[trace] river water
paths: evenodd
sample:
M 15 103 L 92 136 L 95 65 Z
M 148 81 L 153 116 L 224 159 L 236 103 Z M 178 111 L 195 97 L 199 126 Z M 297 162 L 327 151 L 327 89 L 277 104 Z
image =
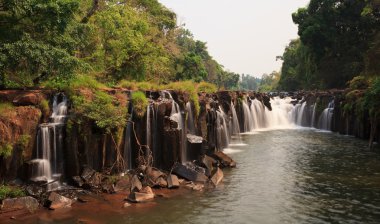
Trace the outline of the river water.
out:
M 214 223 L 340 223 L 380 223 L 380 153 L 367 150 L 367 142 L 350 137 L 309 129 L 291 129 L 266 131 L 241 136 L 245 145 L 235 146 L 225 150 L 238 162 L 238 168 L 225 171 L 225 178 L 222 184 L 215 189 L 201 193 L 195 192 L 170 198 L 159 198 L 155 200 L 154 205 L 147 208 L 128 210 L 124 212 L 89 211 L 85 214 L 71 211 L 64 223 L 70 223 L 82 217 L 90 216 L 94 220 L 103 223 Z

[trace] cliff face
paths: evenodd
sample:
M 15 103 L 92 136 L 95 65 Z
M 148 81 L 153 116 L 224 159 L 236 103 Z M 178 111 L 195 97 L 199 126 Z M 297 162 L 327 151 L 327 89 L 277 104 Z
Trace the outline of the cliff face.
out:
M 0 146 L 2 152 L 0 158 L 1 162 L 0 173 L 0 179 L 5 180 L 13 179 L 17 177 L 26 177 L 23 162 L 27 161 L 31 159 L 36 145 L 36 137 L 39 123 L 41 122 L 43 113 L 40 108 L 41 102 L 46 99 L 48 94 L 41 91 L 0 91 L 0 112 Z
M 69 182 L 71 177 L 80 175 L 84 168 L 88 167 L 101 172 L 114 173 L 116 164 L 122 160 L 125 168 L 134 168 L 149 161 L 155 167 L 169 171 L 176 162 L 187 161 L 194 159 L 201 155 L 214 152 L 227 146 L 234 114 L 242 132 L 246 123 L 243 104 L 251 106 L 253 99 L 260 101 L 266 110 L 272 111 L 271 95 L 249 92 L 238 92 L 224 91 L 213 94 L 199 93 L 200 114 L 195 114 L 195 106 L 190 101 L 188 94 L 169 90 L 171 97 L 163 97 L 161 92 L 146 92 L 150 96 L 149 111 L 142 118 L 133 113 L 123 130 L 119 130 L 116 135 L 111 135 L 98 129 L 94 123 L 88 120 L 84 120 L 80 123 L 71 122 L 70 118 L 60 133 L 61 143 L 62 155 L 64 175 Z M 51 112 L 52 102 L 53 92 L 39 90 L 28 91 L 0 91 L 1 112 L 0 117 L 0 141 L 3 151 L 10 149 L 10 152 L 1 154 L 0 180 L 7 180 L 21 178 L 27 181 L 30 177 L 28 162 L 36 157 L 38 129 L 41 123 L 48 122 Z M 359 115 L 342 110 L 346 100 L 342 91 L 331 91 L 329 92 L 301 92 L 291 95 L 293 105 L 305 103 L 314 108 L 315 117 L 319 117 L 332 101 L 334 102 L 333 114 L 331 120 L 331 130 L 343 134 L 353 135 L 360 138 L 367 139 L 375 132 L 373 141 L 380 141 L 379 125 L 373 129 L 367 112 Z M 129 111 L 133 111 L 129 101 L 130 91 L 115 89 L 106 89 L 107 93 L 118 97 L 125 101 Z M 310 126 L 314 127 L 318 121 L 314 121 Z M 68 113 L 70 117 L 70 105 Z

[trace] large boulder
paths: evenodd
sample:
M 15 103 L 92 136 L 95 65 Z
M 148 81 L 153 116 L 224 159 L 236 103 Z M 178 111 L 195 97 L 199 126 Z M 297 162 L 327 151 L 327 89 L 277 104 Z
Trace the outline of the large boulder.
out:
M 30 196 L 26 196 L 28 197 L 15 198 L 9 199 L 4 199 L 2 202 L 0 209 L 2 211 L 11 211 L 22 210 L 26 210 L 31 213 L 34 213 L 39 207 L 39 205 L 38 200 Z
M 171 174 L 167 176 L 167 180 L 168 188 L 171 189 L 175 188 L 179 188 L 180 184 L 177 176 L 172 174 Z
M 192 163 L 188 163 L 185 165 L 178 163 L 176 163 L 173 168 L 172 172 L 177 175 L 191 181 L 204 183 L 208 181 L 208 177 L 205 175 L 205 171 L 203 168 L 199 167 Z
M 223 172 L 220 168 L 216 168 L 216 170 L 213 174 L 210 179 L 212 183 L 216 186 L 222 181 L 224 176 Z
M 55 192 L 51 192 L 46 202 L 45 206 L 53 210 L 58 209 L 71 207 L 71 206 L 73 202 L 72 200 L 59 194 Z
M 216 151 L 212 156 L 214 159 L 218 160 L 222 168 L 227 167 L 236 167 L 236 162 L 234 160 L 224 153 L 220 151 Z
M 43 99 L 43 95 L 42 97 L 41 94 L 32 92 L 28 93 L 26 93 L 18 96 L 14 98 L 13 103 L 14 105 L 19 106 L 36 106 L 40 104 Z

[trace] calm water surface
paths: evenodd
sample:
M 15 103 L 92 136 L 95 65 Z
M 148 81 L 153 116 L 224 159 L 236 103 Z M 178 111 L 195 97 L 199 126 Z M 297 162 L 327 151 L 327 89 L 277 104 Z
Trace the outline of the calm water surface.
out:
M 86 214 L 75 214 L 74 210 L 71 217 L 62 222 L 69 223 L 81 217 L 90 216 L 101 222 L 112 223 L 244 223 L 380 223 L 380 156 L 378 152 L 367 151 L 367 142 L 350 137 L 307 129 L 295 130 L 279 130 L 262 132 L 252 135 L 243 135 L 243 141 L 248 145 L 242 146 L 235 146 L 227 150 L 238 163 L 238 168 L 226 171 L 224 183 L 211 191 L 189 194 L 168 199 L 161 198 L 156 200 L 158 206 L 122 214 L 109 212 L 104 214 L 90 211 Z

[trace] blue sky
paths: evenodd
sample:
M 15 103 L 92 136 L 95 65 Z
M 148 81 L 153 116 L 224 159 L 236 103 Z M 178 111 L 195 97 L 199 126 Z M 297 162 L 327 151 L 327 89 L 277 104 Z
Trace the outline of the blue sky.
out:
M 310 0 L 158 0 L 178 14 L 178 23 L 185 23 L 187 28 L 194 34 L 195 38 L 206 42 L 210 53 L 213 57 L 227 69 L 234 72 L 249 74 L 260 77 L 264 73 L 269 73 L 275 70 L 280 70 L 281 66 L 281 61 L 276 61 L 276 56 L 282 55 L 284 49 L 291 39 L 297 38 L 297 27 L 292 21 L 291 14 L 299 8 L 307 5 Z

